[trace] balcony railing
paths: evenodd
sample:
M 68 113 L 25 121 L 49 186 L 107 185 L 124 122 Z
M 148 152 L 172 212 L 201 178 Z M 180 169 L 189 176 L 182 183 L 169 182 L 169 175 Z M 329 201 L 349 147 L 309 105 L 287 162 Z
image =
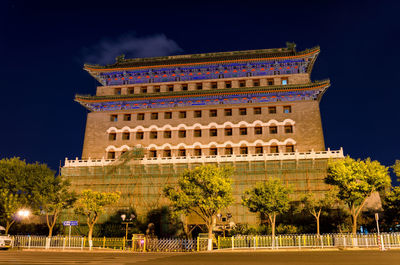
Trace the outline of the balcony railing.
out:
M 302 152 L 280 153 L 249 154 L 216 155 L 191 156 L 151 157 L 146 156 L 138 162 L 141 164 L 162 164 L 195 163 L 208 163 L 241 162 L 260 161 L 283 160 L 317 159 L 344 158 L 343 149 L 337 150 L 330 150 L 329 147 L 327 151 L 316 151 Z M 98 166 L 105 166 L 119 163 L 117 159 L 94 159 L 80 160 L 77 158 L 74 160 L 69 160 L 66 157 L 64 167 L 75 167 Z

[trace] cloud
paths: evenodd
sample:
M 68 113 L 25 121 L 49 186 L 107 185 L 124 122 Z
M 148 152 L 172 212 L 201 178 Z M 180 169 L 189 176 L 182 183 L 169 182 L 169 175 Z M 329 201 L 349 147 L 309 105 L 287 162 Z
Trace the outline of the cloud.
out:
M 83 48 L 83 55 L 85 62 L 95 64 L 105 65 L 114 63 L 116 57 L 122 54 L 125 54 L 125 58 L 150 57 L 165 56 L 178 53 L 183 51 L 175 41 L 168 38 L 163 34 L 159 34 L 141 37 L 139 37 L 134 34 L 126 34 L 113 39 L 103 39 L 97 44 L 89 48 Z

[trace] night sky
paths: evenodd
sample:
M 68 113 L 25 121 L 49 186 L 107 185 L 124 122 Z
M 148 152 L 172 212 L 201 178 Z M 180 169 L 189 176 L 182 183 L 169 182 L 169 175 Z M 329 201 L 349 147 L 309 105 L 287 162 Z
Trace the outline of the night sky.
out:
M 332 84 L 321 101 L 321 109 L 326 147 L 333 149 L 344 148 L 345 153 L 355 158 L 371 157 L 388 166 L 400 159 L 399 124 L 400 87 L 399 70 L 400 1 L 215 1 L 64 1 L 4 1 L 0 2 L 1 109 L 0 158 L 18 156 L 30 162 L 38 161 L 48 164 L 52 169 L 57 170 L 61 159 L 81 157 L 87 110 L 74 101 L 75 94 L 94 94 L 98 83 L 83 68 L 84 63 L 112 63 L 117 55 L 125 53 L 127 58 L 167 55 L 285 47 L 287 41 L 296 42 L 298 51 L 320 45 L 321 52 L 315 64 L 312 76 L 313 81 L 330 78 Z

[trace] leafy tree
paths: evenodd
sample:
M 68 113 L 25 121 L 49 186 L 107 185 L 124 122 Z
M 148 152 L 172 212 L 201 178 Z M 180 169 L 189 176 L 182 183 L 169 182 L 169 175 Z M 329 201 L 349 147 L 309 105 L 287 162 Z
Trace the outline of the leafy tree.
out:
M 75 208 L 75 213 L 84 215 L 87 219 L 87 224 L 89 229 L 88 236 L 88 240 L 91 247 L 92 241 L 93 228 L 101 214 L 105 212 L 105 207 L 117 203 L 120 197 L 120 194 L 115 192 L 108 192 L 110 193 L 105 192 L 101 193 L 102 192 L 93 191 L 88 189 L 81 192 L 77 200 Z
M 394 172 L 398 178 L 399 183 L 400 181 L 400 160 L 396 160 L 394 166 L 393 164 L 392 168 Z
M 348 206 L 352 219 L 352 232 L 354 235 L 357 231 L 357 220 L 368 198 L 373 192 L 382 190 L 386 187 L 390 186 L 391 182 L 387 167 L 383 166 L 377 161 L 371 161 L 370 157 L 365 160 L 355 160 L 347 156 L 346 158 L 342 159 L 331 160 L 328 165 L 328 172 L 325 182 L 338 187 L 338 198 L 344 202 Z
M 290 208 L 290 200 L 289 195 L 291 192 L 291 188 L 286 187 L 279 179 L 273 179 L 262 183 L 258 183 L 251 189 L 246 191 L 242 197 L 242 201 L 243 205 L 248 207 L 249 211 L 266 215 L 268 217 L 271 224 L 272 232 L 272 237 L 275 238 L 275 232 L 276 216 L 286 211 Z M 273 248 L 274 246 L 274 239 L 273 242 Z
M 208 229 L 208 250 L 212 250 L 212 231 L 215 224 L 216 216 L 221 210 L 227 207 L 233 202 L 232 189 L 232 181 L 231 177 L 232 173 L 232 168 L 228 167 L 219 167 L 211 165 L 197 167 L 191 170 L 186 170 L 179 178 L 177 187 L 166 186 L 164 189 L 164 195 L 170 200 L 175 212 L 187 215 L 193 213 L 199 216 L 205 223 Z
M 315 193 L 309 192 L 305 194 L 301 201 L 305 210 L 311 214 L 315 219 L 317 227 L 317 235 L 320 235 L 320 219 L 321 213 L 323 209 L 333 205 L 334 204 L 336 200 L 337 192 L 336 190 L 331 190 L 327 192 L 326 192 L 324 196 L 322 197 L 316 195 Z
M 0 218 L 6 222 L 6 224 L 5 229 L 6 229 L 5 233 L 8 234 L 8 231 L 15 221 L 14 216 L 19 209 L 21 208 L 22 204 L 20 199 L 18 195 L 7 191 L 3 189 L 3 190 L 0 191 Z
M 383 201 L 384 217 L 385 221 L 384 224 L 392 229 L 394 224 L 400 224 L 400 187 L 398 186 L 399 187 L 394 187 L 391 192 L 387 194 Z

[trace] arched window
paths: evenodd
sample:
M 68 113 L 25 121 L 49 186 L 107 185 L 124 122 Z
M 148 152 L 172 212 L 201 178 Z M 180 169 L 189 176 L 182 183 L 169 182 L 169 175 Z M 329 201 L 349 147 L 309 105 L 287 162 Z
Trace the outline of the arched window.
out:
M 164 149 L 163 154 L 164 157 L 171 157 L 171 151 L 168 147 L 167 149 Z
M 279 149 L 277 145 L 271 145 L 270 148 L 270 153 L 279 153 Z
M 178 154 L 178 156 L 185 157 L 186 155 L 186 149 L 179 149 Z

